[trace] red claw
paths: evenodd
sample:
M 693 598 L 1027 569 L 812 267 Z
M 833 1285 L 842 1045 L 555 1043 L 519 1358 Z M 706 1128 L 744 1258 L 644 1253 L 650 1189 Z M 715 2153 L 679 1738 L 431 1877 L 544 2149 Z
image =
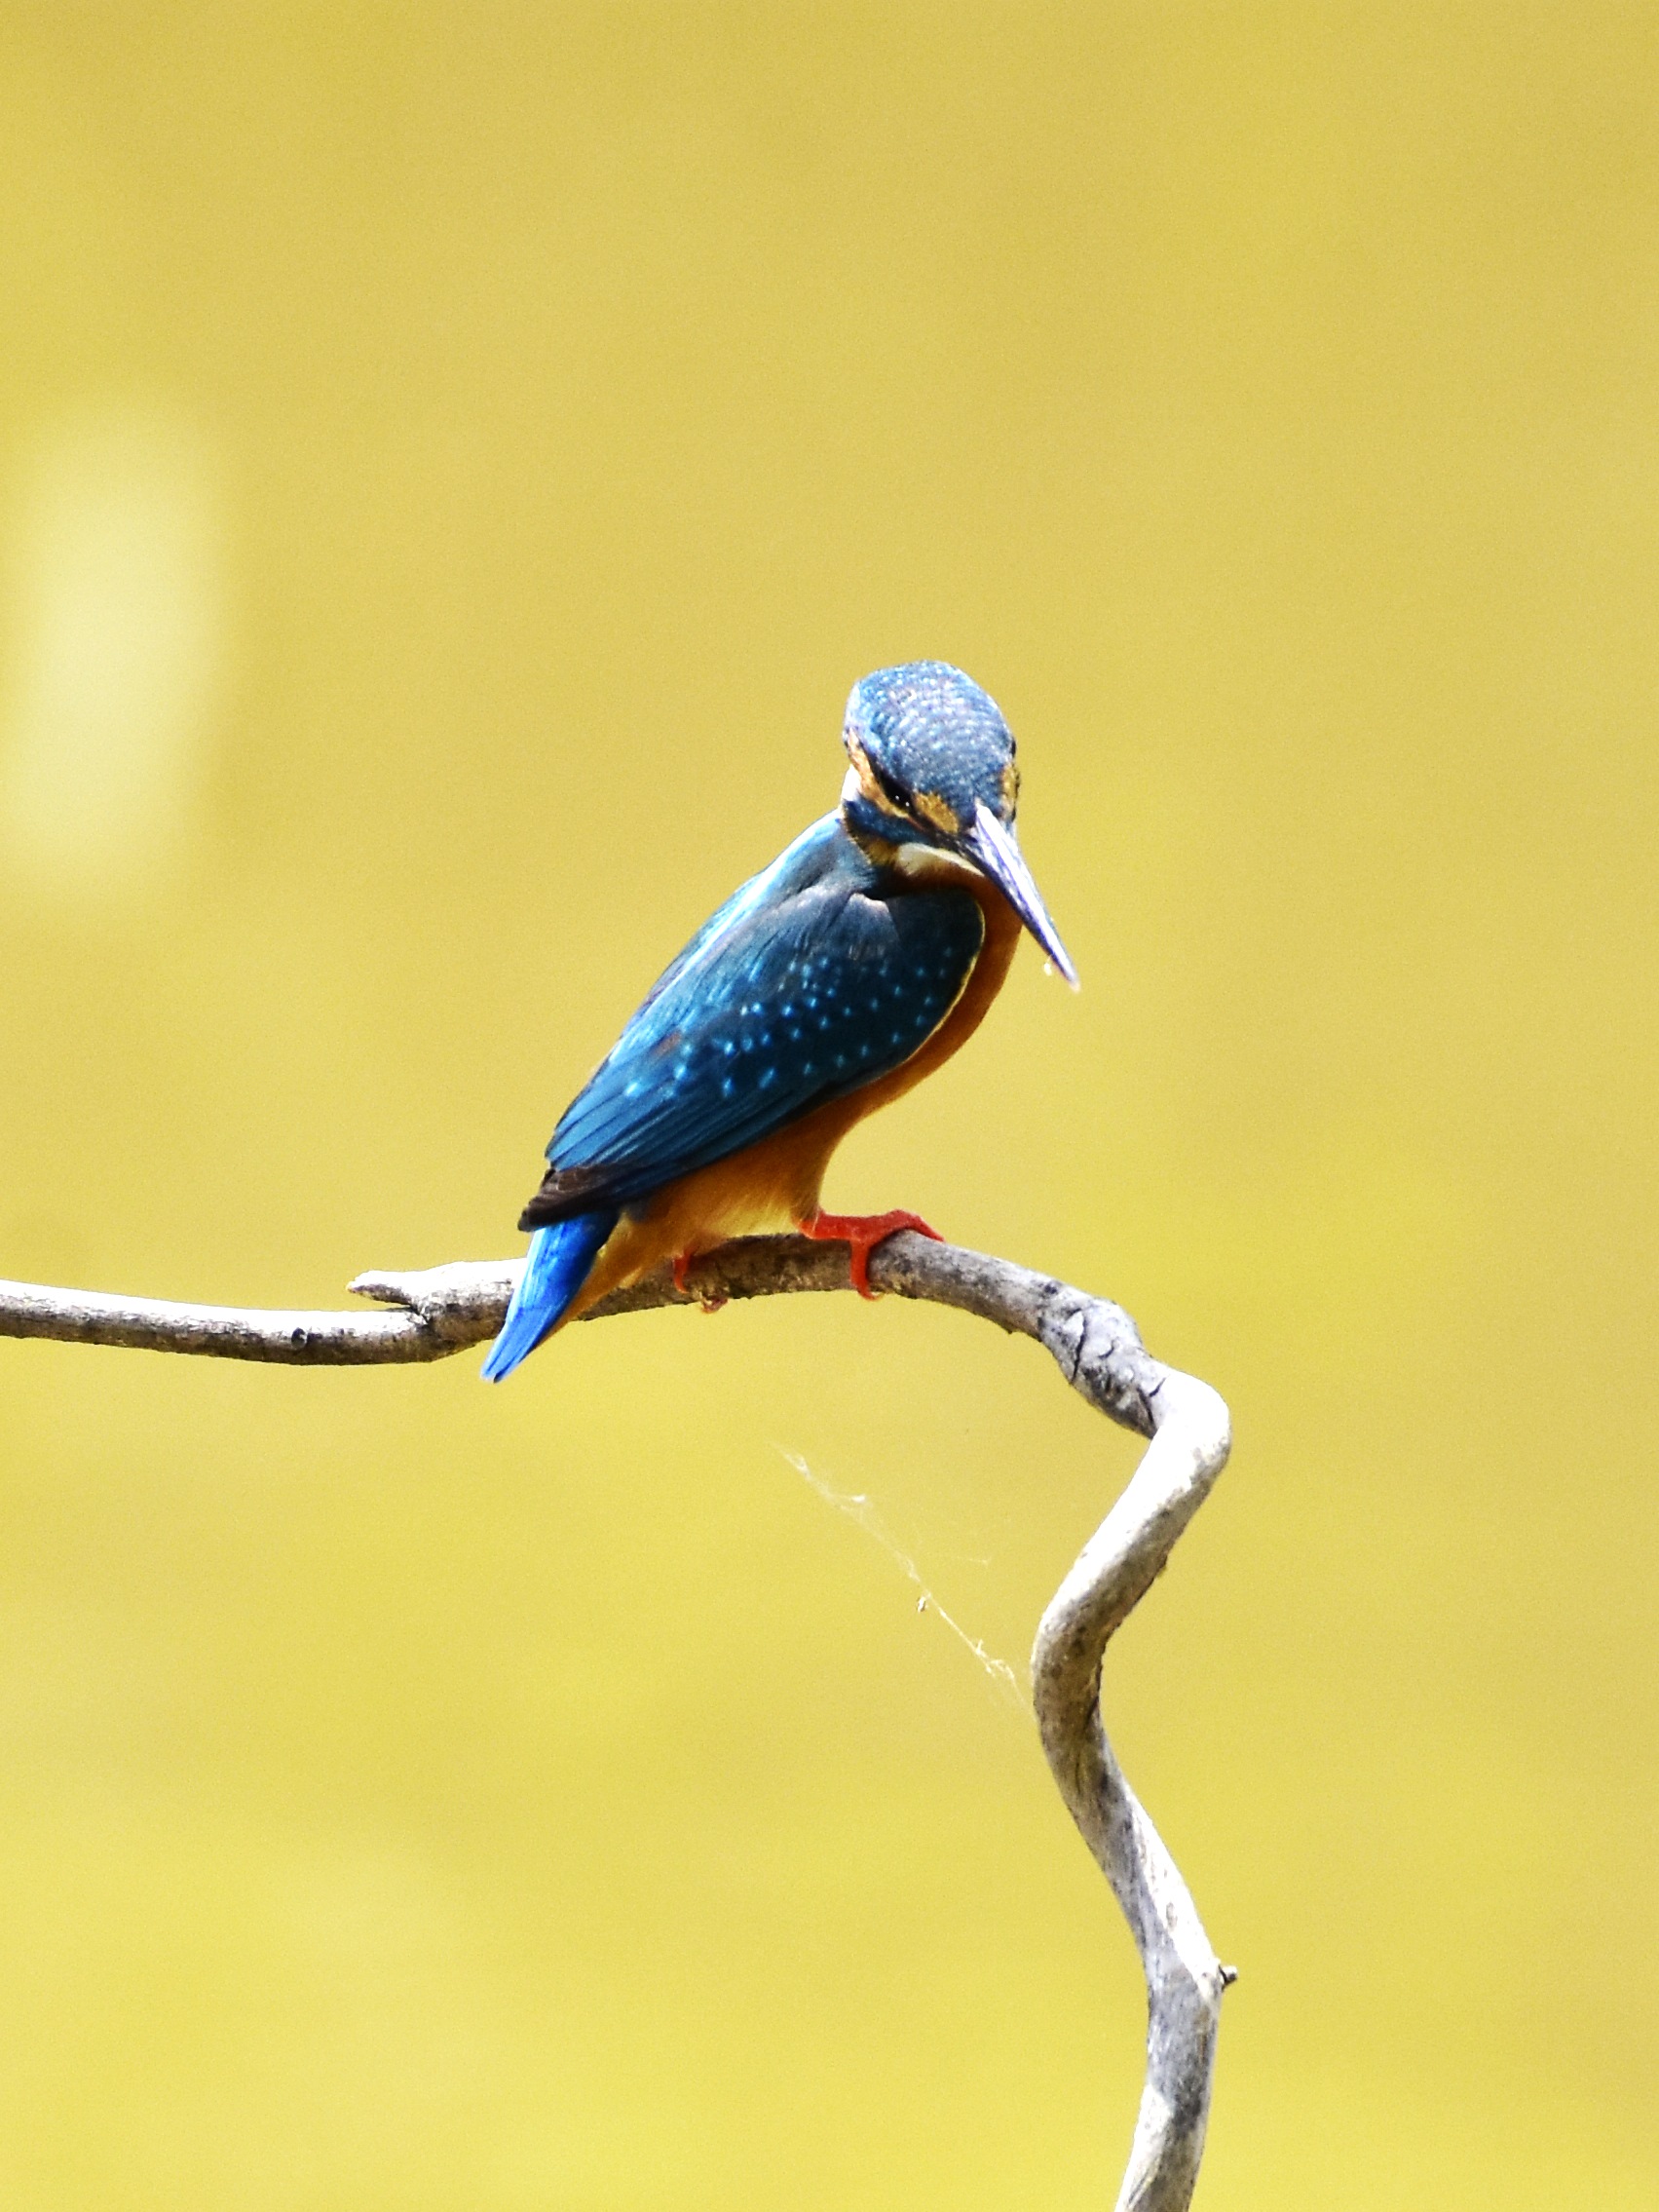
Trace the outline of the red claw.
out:
M 815 1240 L 844 1240 L 849 1245 L 851 1284 L 862 1298 L 874 1300 L 881 1294 L 870 1286 L 868 1274 L 870 1252 L 889 1236 L 904 1230 L 914 1231 L 939 1242 L 945 1239 L 918 1215 L 901 1209 L 869 1216 L 839 1216 L 820 1211 L 798 1224 L 802 1234 Z
M 689 1270 L 698 1254 L 689 1249 L 676 1254 L 672 1263 L 672 1276 L 675 1288 L 682 1297 L 690 1299 L 696 1296 L 704 1315 L 718 1313 L 729 1302 L 725 1296 L 709 1298 L 701 1296 L 694 1290 L 689 1280 Z

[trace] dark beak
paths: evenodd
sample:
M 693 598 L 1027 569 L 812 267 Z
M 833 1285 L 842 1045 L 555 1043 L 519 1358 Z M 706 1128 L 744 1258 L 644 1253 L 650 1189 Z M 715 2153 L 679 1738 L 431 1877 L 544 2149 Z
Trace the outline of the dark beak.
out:
M 1013 835 L 983 803 L 979 804 L 973 825 L 961 842 L 965 856 L 1000 889 L 1058 972 L 1075 990 L 1078 987 L 1077 972 L 1062 942 Z

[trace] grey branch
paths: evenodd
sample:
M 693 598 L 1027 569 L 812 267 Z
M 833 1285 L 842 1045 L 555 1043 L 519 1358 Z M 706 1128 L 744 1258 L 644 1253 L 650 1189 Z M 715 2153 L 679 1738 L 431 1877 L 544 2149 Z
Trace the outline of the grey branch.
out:
M 1100 1715 L 1101 1671 L 1106 1644 L 1151 1584 L 1224 1467 L 1230 1444 L 1227 1407 L 1211 1388 L 1151 1358 L 1120 1307 L 1008 1262 L 904 1232 L 875 1249 L 869 1275 L 875 1288 L 956 1308 L 1036 1340 L 1053 1355 L 1066 1379 L 1096 1410 L 1151 1440 L 1130 1482 L 1076 1562 L 1041 1620 L 1033 1659 L 1035 1703 L 1044 1750 L 1066 1804 L 1119 1902 L 1139 1951 L 1149 1993 L 1148 2071 L 1118 2212 L 1174 2212 L 1189 2203 L 1204 2145 L 1222 1994 L 1231 1976 L 1215 1956 L 1184 1881 L 1114 1760 Z M 298 1364 L 409 1363 L 445 1357 L 496 1334 L 519 1268 L 506 1261 L 360 1276 L 350 1287 L 379 1307 L 365 1312 L 282 1311 L 207 1307 L 0 1281 L 0 1334 Z M 692 1300 L 681 1298 L 666 1268 L 594 1308 L 587 1319 L 673 1304 L 849 1288 L 848 1247 L 785 1237 L 734 1240 L 691 1267 Z

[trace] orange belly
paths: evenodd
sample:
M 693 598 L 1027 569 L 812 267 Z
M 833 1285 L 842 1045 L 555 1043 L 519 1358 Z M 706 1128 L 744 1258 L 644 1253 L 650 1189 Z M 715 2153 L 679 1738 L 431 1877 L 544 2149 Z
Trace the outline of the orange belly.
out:
M 858 1122 L 907 1091 L 950 1058 L 975 1032 L 1006 976 L 1022 927 L 1001 893 L 984 877 L 950 868 L 950 887 L 968 891 L 980 904 L 986 928 L 982 947 L 961 993 L 944 1020 L 915 1054 L 890 1073 L 843 1097 L 830 1101 L 762 1142 L 665 1186 L 624 1214 L 558 1326 L 574 1319 L 613 1290 L 634 1283 L 665 1260 L 711 1249 L 733 1237 L 792 1228 L 817 1210 L 823 1178 L 835 1148 Z

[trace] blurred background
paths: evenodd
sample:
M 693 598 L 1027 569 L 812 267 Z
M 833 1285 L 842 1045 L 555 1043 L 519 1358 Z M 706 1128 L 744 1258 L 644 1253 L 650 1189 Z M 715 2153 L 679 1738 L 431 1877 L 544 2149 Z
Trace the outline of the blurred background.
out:
M 1226 1392 L 1239 1442 L 1225 1482 L 1110 1662 L 1107 1707 L 1121 1753 L 1242 1981 L 1227 2002 L 1205 2205 L 1645 2207 L 1659 2200 L 1656 1834 L 1653 885 L 1659 670 L 1659 89 L 1652 12 L 1619 6 L 135 6 L 11 3 L 0 27 L 0 1274 L 189 1298 L 335 1305 L 358 1270 L 507 1253 L 550 1124 L 660 968 L 714 904 L 836 797 L 848 685 L 896 658 L 949 657 L 994 691 L 1022 742 L 1025 846 L 1085 978 L 1075 1000 L 1028 952 L 973 1049 L 839 1156 L 829 1203 L 919 1208 L 950 1234 L 1118 1297 L 1157 1351 Z M 1021 1676 L 1038 1611 L 1135 1461 L 1034 1351 L 948 1314 L 835 1299 L 580 1328 L 492 1392 L 470 1355 L 428 1371 L 286 1372 L 34 1344 L 0 1345 L 0 2195 L 19 2212 L 540 2212 L 540 2208 L 1097 2205 L 1116 2187 L 1141 2078 L 1142 1998 L 1131 1946 L 1049 1783 L 1030 1722 L 821 1486 L 864 1496 L 945 1607 Z

